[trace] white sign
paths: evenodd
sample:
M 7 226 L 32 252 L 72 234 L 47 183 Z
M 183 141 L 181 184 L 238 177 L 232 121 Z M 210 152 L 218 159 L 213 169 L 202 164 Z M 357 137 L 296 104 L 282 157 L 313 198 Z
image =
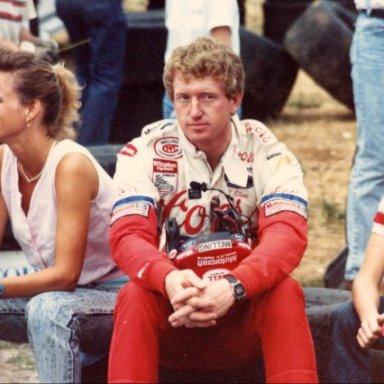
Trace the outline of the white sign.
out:
M 18 250 L 19 251 L 0 251 L 0 278 L 4 277 L 17 276 L 26 275 L 24 274 L 32 273 L 37 270 L 29 264 L 23 252 Z

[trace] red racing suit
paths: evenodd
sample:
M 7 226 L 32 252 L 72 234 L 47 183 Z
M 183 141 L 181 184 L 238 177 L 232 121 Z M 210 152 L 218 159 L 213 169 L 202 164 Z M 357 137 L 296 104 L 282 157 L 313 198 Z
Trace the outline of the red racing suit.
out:
M 256 120 L 239 120 L 235 117 L 232 122 L 232 136 L 230 144 L 215 170 L 211 170 L 204 153 L 198 151 L 186 138 L 174 120 L 164 120 L 145 127 L 140 137 L 127 144 L 118 155 L 116 173 L 114 178 L 119 190 L 119 196 L 112 212 L 111 241 L 114 258 L 121 269 L 141 285 L 164 294 L 164 277 L 175 267 L 164 252 L 159 249 L 159 234 L 166 218 L 175 217 L 182 234 L 191 237 L 209 231 L 209 208 L 211 197 L 218 193 L 210 190 L 202 193 L 200 198 L 191 198 L 188 190 L 191 181 L 204 182 L 231 195 L 239 211 L 251 220 L 250 226 L 257 244 L 252 253 L 231 272 L 244 284 L 248 296 L 252 296 L 268 289 L 283 279 L 299 264 L 307 243 L 307 193 L 303 183 L 301 166 L 284 144 L 280 143 L 266 126 Z M 223 206 L 228 203 L 221 197 Z
M 160 121 L 144 128 L 141 136 L 126 145 L 118 156 L 115 180 L 118 185 L 119 195 L 113 210 L 110 233 L 113 258 L 119 266 L 132 280 L 120 290 L 115 310 L 115 320 L 110 352 L 108 379 L 110 383 L 158 382 L 159 366 L 180 370 L 207 371 L 222 371 L 252 366 L 262 355 L 267 382 L 296 383 L 317 382 L 315 353 L 305 310 L 304 295 L 298 283 L 288 275 L 299 264 L 307 243 L 307 193 L 303 184 L 301 168 L 297 160 L 262 123 L 251 120 L 240 121 L 233 117 L 231 141 L 218 166 L 212 171 L 204 153 L 198 151 L 186 138 L 177 123 L 171 120 Z M 182 235 L 193 237 L 210 230 L 209 215 L 211 198 L 218 191 L 207 190 L 199 195 L 188 190 L 192 181 L 203 183 L 221 190 L 233 197 L 235 205 L 244 217 L 248 218 L 256 244 L 249 255 L 230 271 L 245 285 L 247 299 L 235 303 L 214 327 L 190 329 L 183 327 L 171 328 L 168 318 L 173 311 L 166 294 L 164 284 L 166 274 L 177 267 L 159 245 L 161 229 L 167 217 L 175 218 Z M 221 196 L 219 204 L 228 204 Z

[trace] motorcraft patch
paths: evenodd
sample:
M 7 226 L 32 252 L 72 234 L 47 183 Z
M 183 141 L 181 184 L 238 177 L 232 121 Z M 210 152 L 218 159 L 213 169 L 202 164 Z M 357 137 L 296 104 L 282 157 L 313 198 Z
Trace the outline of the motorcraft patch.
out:
M 172 159 L 176 159 L 181 157 L 181 149 L 179 143 L 179 138 L 177 137 L 165 137 L 157 140 L 154 145 L 154 149 L 157 155 L 161 157 L 161 158 Z
M 271 194 L 263 197 L 262 201 L 262 205 L 265 209 L 265 213 L 267 217 L 282 211 L 291 211 L 303 216 L 306 220 L 307 216 L 307 202 L 299 196 L 283 193 L 278 194 Z
M 113 208 L 111 218 L 111 225 L 116 221 L 122 217 L 130 215 L 138 215 L 148 217 L 149 211 L 150 206 L 153 205 L 153 200 L 146 196 L 133 196 L 121 199 L 116 202 Z
M 170 193 L 176 191 L 177 185 L 177 161 L 172 160 L 154 159 L 153 162 L 153 182 L 159 192 Z

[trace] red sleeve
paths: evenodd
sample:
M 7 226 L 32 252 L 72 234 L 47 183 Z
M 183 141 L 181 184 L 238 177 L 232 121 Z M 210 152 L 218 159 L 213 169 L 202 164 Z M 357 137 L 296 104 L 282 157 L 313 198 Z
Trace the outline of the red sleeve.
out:
M 259 242 L 250 255 L 243 260 L 232 272 L 244 285 L 248 296 L 250 297 L 263 292 L 269 289 L 278 283 L 288 275 L 299 265 L 307 245 L 307 220 L 299 214 L 287 211 L 280 212 L 267 217 L 263 208 L 260 210 L 258 236 Z
M 157 291 L 166 296 L 164 284 L 165 277 L 168 273 L 176 268 L 167 256 L 165 252 L 161 252 L 158 248 L 157 222 L 154 209 L 150 207 L 148 217 L 137 215 L 130 215 L 124 216 L 113 223 L 110 229 L 110 242 L 113 259 L 123 272 L 128 275 L 130 279 L 149 289 Z

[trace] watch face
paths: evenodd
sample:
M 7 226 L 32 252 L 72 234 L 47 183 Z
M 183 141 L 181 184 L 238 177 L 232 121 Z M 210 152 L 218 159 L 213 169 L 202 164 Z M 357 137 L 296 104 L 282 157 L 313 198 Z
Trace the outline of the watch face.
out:
M 235 295 L 238 300 L 244 297 L 245 295 L 245 289 L 243 285 L 239 283 L 235 285 L 234 288 Z
M 246 295 L 245 288 L 237 278 L 236 279 L 233 275 L 227 274 L 229 275 L 225 275 L 224 278 L 229 281 L 232 287 L 233 293 L 236 299 L 236 300 L 240 300 L 244 298 Z

